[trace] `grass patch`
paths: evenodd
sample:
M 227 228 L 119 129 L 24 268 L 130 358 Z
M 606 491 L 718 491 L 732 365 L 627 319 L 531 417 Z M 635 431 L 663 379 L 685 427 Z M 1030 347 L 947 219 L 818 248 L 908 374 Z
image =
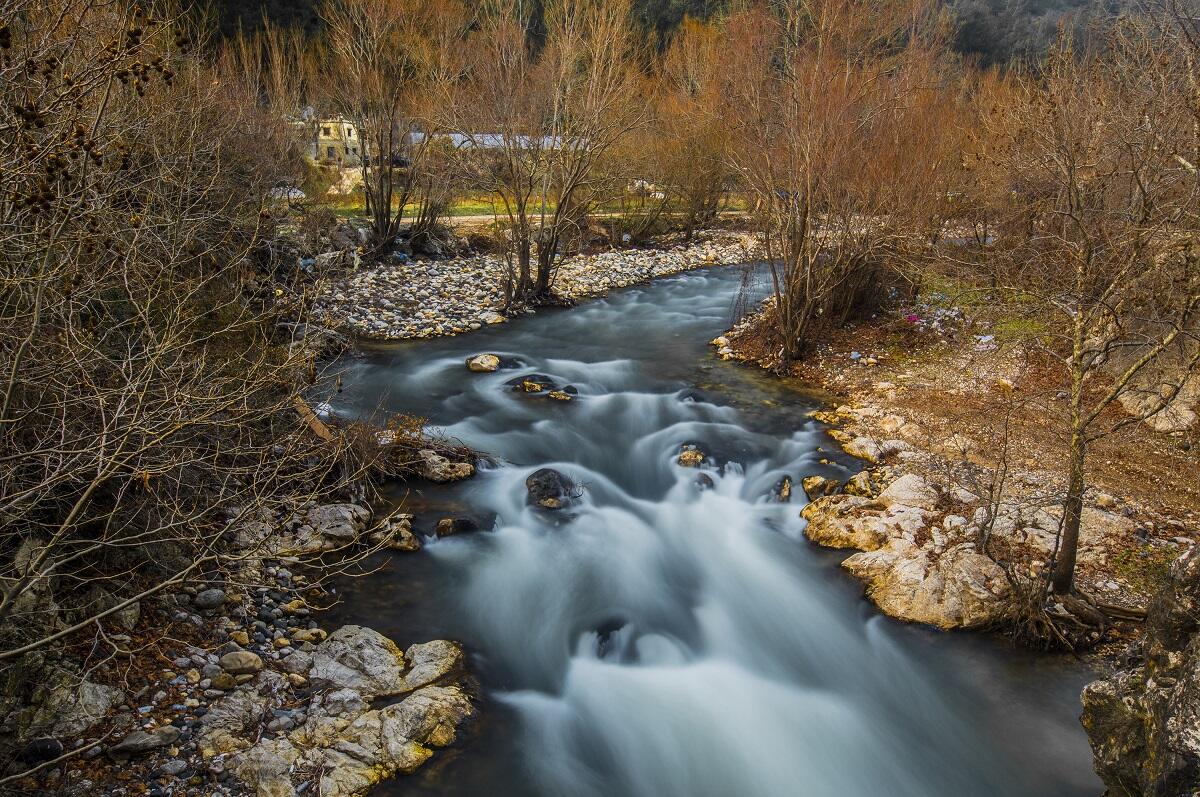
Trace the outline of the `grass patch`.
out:
M 1143 545 L 1137 547 L 1120 551 L 1112 559 L 1113 572 L 1120 578 L 1143 594 L 1154 594 L 1163 586 L 1167 579 L 1170 566 L 1178 555 L 1178 551 L 1170 548 Z

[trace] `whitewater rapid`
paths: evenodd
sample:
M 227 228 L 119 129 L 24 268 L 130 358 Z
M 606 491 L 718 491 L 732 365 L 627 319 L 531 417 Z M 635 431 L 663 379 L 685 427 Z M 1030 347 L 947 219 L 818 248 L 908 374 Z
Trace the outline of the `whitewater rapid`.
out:
M 374 576 L 344 585 L 343 617 L 382 627 L 403 643 L 441 636 L 464 640 L 486 691 L 485 720 L 475 739 L 438 775 L 387 787 L 395 794 L 571 795 L 605 797 L 1080 795 L 1099 793 L 1074 701 L 1087 673 L 1059 661 L 1035 659 L 992 641 L 904 626 L 876 614 L 837 567 L 838 556 L 805 542 L 799 504 L 775 502 L 772 488 L 785 474 L 796 481 L 814 473 L 845 479 L 854 469 L 807 414 L 818 403 L 745 367 L 714 361 L 704 342 L 724 330 L 739 280 L 735 269 L 720 269 L 671 278 L 566 311 L 544 313 L 461 338 L 383 348 L 343 365 L 345 390 L 334 406 L 347 415 L 402 411 L 426 416 L 449 436 L 491 454 L 496 462 L 467 483 L 403 494 L 427 532 L 440 516 L 467 514 L 483 523 L 485 532 L 428 541 L 423 554 L 396 558 Z M 576 505 L 552 514 L 528 505 L 524 478 L 543 466 L 558 469 L 584 488 Z M 579 389 L 575 401 L 560 403 L 511 391 L 504 382 L 533 372 Z M 683 443 L 698 445 L 716 459 L 709 490 L 674 459 Z M 517 369 L 474 375 L 463 366 L 466 357 L 486 350 L 519 362 Z

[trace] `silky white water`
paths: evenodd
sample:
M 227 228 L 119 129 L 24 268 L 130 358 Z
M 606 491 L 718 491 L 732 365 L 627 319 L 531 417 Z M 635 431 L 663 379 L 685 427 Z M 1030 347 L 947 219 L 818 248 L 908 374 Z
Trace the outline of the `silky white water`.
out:
M 428 531 L 441 516 L 466 514 L 483 521 L 487 531 L 428 542 L 423 554 L 389 556 L 382 571 L 344 586 L 339 620 L 369 623 L 405 643 L 438 637 L 462 639 L 486 692 L 479 728 L 446 767 L 385 787 L 393 794 L 697 797 L 813 795 L 1088 795 L 1101 791 L 1077 717 L 1077 693 L 1088 674 L 1060 660 L 1033 657 L 992 640 L 907 627 L 878 615 L 836 565 L 841 555 L 813 548 L 803 537 L 802 504 L 769 500 L 778 479 L 819 473 L 844 478 L 854 469 L 806 413 L 818 404 L 748 367 L 715 361 L 705 342 L 725 328 L 739 277 L 733 268 L 674 277 L 566 311 L 547 312 L 461 338 L 389 347 L 343 363 L 345 391 L 333 404 L 346 414 L 402 411 L 426 416 L 449 435 L 496 457 L 496 464 L 460 485 L 398 492 L 418 513 L 417 529 Z M 524 477 L 541 466 L 558 469 L 584 487 L 577 505 L 556 514 L 527 504 Z M 513 392 L 503 383 L 530 372 L 579 389 L 578 399 L 564 404 Z M 699 488 L 696 471 L 674 464 L 683 443 L 697 443 L 723 465 L 708 472 L 714 488 Z M 483 375 L 467 372 L 463 359 L 486 350 L 519 360 L 521 368 Z

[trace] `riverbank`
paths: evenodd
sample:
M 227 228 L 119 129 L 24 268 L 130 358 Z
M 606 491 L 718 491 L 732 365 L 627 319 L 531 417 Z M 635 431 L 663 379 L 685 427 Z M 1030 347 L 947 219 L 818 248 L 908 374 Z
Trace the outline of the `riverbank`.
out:
M 363 339 L 384 340 L 418 339 L 465 333 L 505 321 L 502 285 L 507 266 L 503 258 L 487 253 L 443 259 L 402 259 L 357 271 L 337 281 L 316 286 L 311 317 L 337 330 Z M 617 249 L 563 258 L 553 286 L 559 298 L 570 302 L 601 295 L 613 289 L 696 268 L 742 263 L 752 258 L 755 247 L 750 235 L 725 231 L 706 231 L 685 242 L 681 236 L 666 238 L 651 249 Z M 324 263 L 342 259 L 341 254 L 331 253 Z
M 821 546 L 857 550 L 842 566 L 864 584 L 868 598 L 890 616 L 945 628 L 975 628 L 1007 624 L 1012 618 L 1014 591 L 1041 573 L 1054 549 L 1061 511 L 1063 449 L 1050 420 L 1063 398 L 1049 390 L 1035 354 L 1005 340 L 1001 324 L 967 319 L 961 309 L 943 303 L 901 308 L 867 323 L 838 331 L 788 372 L 841 397 L 841 404 L 817 417 L 831 426 L 830 434 L 852 455 L 864 460 L 867 469 L 846 486 L 811 482 L 806 535 Z M 1200 466 L 1190 439 L 1142 430 L 1112 436 L 1096 442 L 1081 534 L 1077 584 L 1113 620 L 1142 618 L 1149 599 L 1163 585 L 1169 563 L 1196 542 L 1200 494 L 1192 476 Z M 721 356 L 778 370 L 779 365 L 748 320 L 713 342 Z M 1136 629 L 1098 623 L 1082 639 L 1090 644 L 1135 633 Z M 1059 606 L 1064 620 L 1079 607 Z
M 112 651 L 100 661 L 65 659 L 47 651 L 35 655 L 45 676 L 23 710 L 6 712 L 5 736 L 14 735 L 23 745 L 17 757 L 28 774 L 12 784 L 23 793 L 52 793 L 84 797 L 262 795 L 281 797 L 318 793 L 326 797 L 361 797 L 386 778 L 413 772 L 456 739 L 460 729 L 476 715 L 477 688 L 468 672 L 462 645 L 440 638 L 401 649 L 388 637 L 359 624 L 324 629 L 320 615 L 339 600 L 325 581 L 386 549 L 406 555 L 422 548 L 409 514 L 375 517 L 369 507 L 355 503 L 318 503 L 308 500 L 276 514 L 231 518 L 222 568 L 169 592 L 132 605 L 104 623 Z M 421 477 L 448 482 L 469 476 L 474 468 L 431 449 L 421 451 Z

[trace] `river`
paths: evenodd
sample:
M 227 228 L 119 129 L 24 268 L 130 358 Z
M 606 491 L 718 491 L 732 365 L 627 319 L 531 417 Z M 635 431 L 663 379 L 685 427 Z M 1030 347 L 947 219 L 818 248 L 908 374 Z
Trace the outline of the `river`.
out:
M 417 512 L 417 529 L 429 534 L 440 516 L 467 514 L 484 519 L 489 531 L 427 542 L 423 553 L 380 556 L 377 573 L 343 584 L 336 621 L 370 624 L 403 645 L 438 637 L 462 640 L 484 689 L 481 720 L 464 745 L 417 774 L 381 787 L 381 794 L 513 797 L 858 797 L 1092 796 L 1102 792 L 1078 718 L 1078 693 L 1091 674 L 1069 659 L 1034 655 L 980 635 L 941 633 L 881 617 L 837 564 L 846 554 L 817 549 L 803 538 L 802 492 L 788 505 L 767 500 L 781 474 L 848 477 L 856 467 L 807 415 L 820 399 L 743 365 L 718 361 L 706 342 L 727 327 L 743 268 L 726 267 L 674 276 L 566 310 L 545 311 L 466 336 L 380 347 L 343 362 L 344 389 L 333 406 L 343 414 L 414 413 L 499 462 L 465 483 L 391 490 Z M 524 479 L 539 466 L 559 469 L 586 487 L 578 505 L 564 514 L 543 513 L 527 507 Z M 512 376 L 537 372 L 578 388 L 579 398 L 565 403 L 514 393 L 503 385 Z M 677 451 L 694 442 L 726 464 L 709 491 L 696 487 L 697 472 L 673 464 Z M 520 359 L 522 370 L 472 375 L 463 360 L 482 351 Z

